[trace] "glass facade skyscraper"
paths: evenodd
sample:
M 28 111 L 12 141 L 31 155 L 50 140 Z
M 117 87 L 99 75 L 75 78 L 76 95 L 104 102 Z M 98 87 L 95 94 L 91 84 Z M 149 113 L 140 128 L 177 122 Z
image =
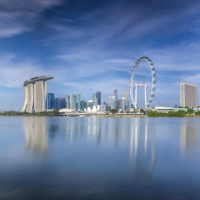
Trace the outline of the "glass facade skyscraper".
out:
M 129 109 L 128 100 L 128 91 L 126 90 L 124 90 L 124 96 L 125 100 L 126 104 L 125 102 L 126 110 Z
M 58 104 L 59 108 L 59 109 L 66 108 L 66 103 L 65 98 L 60 97 L 59 100 Z
M 118 100 L 118 96 L 116 88 L 114 91 L 115 100 L 117 101 Z
M 87 103 L 88 102 L 84 101 L 79 102 L 81 103 L 81 109 L 83 112 L 84 108 L 87 108 Z
M 115 101 L 113 103 L 114 105 L 112 106 L 116 107 L 113 109 L 119 109 L 118 95 L 116 88 L 114 91 Z
M 99 91 L 98 90 L 96 94 L 97 100 L 97 105 L 101 105 L 101 92 Z
M 59 99 L 57 98 L 53 100 L 53 108 L 59 108 Z
M 78 99 L 78 109 L 80 112 L 81 108 L 81 94 L 79 94 L 77 95 Z
M 66 108 L 70 109 L 70 95 L 65 95 L 66 107 Z
M 101 92 L 99 91 L 93 94 L 93 106 L 101 105 Z
M 97 94 L 98 93 L 93 93 L 93 106 L 97 106 L 98 105 Z
M 126 98 L 124 96 L 121 100 L 121 110 L 126 111 L 124 110 L 128 110 L 126 108 Z
M 76 95 L 70 94 L 70 109 L 72 109 L 76 110 Z
M 47 108 L 49 109 L 53 109 L 53 105 L 54 95 L 53 93 L 48 93 L 48 103 Z

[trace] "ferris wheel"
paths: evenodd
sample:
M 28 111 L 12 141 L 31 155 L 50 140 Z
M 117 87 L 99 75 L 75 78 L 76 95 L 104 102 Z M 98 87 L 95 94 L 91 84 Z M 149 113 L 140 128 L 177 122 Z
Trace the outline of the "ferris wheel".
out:
M 152 78 L 150 94 L 148 101 L 147 100 L 146 91 L 147 85 L 143 85 L 145 89 L 145 108 L 147 108 L 150 104 L 152 102 L 152 98 L 154 97 L 155 86 L 156 82 L 156 78 L 155 69 L 152 62 L 151 61 L 148 57 L 142 57 L 135 63 L 135 67 L 134 65 L 131 75 L 130 84 L 130 95 L 132 103 L 135 108 L 137 108 L 137 86 L 141 85 L 143 84 L 136 84 L 135 96 L 135 100 L 134 101 L 133 90 L 134 85 L 133 84 L 133 80 L 135 73 L 135 72 L 141 61 L 145 60 L 148 64 L 150 68 L 151 72 L 151 78 Z

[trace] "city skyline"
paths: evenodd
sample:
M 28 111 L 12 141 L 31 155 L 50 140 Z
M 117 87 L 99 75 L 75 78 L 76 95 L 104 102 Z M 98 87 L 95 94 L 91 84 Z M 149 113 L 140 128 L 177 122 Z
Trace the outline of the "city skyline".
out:
M 152 59 L 156 69 L 157 81 L 155 96 L 164 106 L 173 106 L 180 103 L 179 87 L 181 82 L 187 82 L 198 85 L 200 74 L 198 53 L 200 45 L 199 35 L 200 1 L 166 1 L 127 1 L 123 2 L 118 0 L 98 1 L 75 1 L 56 0 L 41 1 L 21 0 L 20 4 L 16 6 L 16 0 L 3 0 L 0 4 L 1 31 L 0 36 L 0 72 L 1 76 L 0 83 L 0 110 L 16 110 L 20 111 L 23 105 L 24 93 L 22 86 L 23 82 L 35 76 L 45 75 L 55 77 L 48 85 L 48 93 L 55 93 L 59 97 L 72 93 L 76 94 L 81 93 L 82 99 L 89 100 L 94 92 L 102 91 L 102 99 L 108 101 L 108 97 L 112 95 L 114 89 L 118 89 L 118 96 L 122 98 L 124 90 L 128 90 L 131 71 L 136 61 L 142 56 L 147 56 Z M 138 80 L 148 82 L 149 70 L 141 67 L 137 70 Z M 153 100 L 151 107 L 156 106 L 157 102 Z

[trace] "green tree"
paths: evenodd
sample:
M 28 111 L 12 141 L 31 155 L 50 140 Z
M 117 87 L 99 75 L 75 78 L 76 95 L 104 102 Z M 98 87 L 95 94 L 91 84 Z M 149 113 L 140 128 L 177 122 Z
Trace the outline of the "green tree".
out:
M 194 112 L 195 111 L 191 108 L 188 108 L 187 111 L 188 114 L 193 114 Z
M 140 109 L 140 113 L 146 114 L 145 113 L 144 109 Z
M 119 111 L 116 109 L 109 109 L 109 112 L 113 114 L 117 113 Z
M 59 108 L 55 108 L 53 109 L 54 115 L 57 115 L 58 117 L 59 113 Z

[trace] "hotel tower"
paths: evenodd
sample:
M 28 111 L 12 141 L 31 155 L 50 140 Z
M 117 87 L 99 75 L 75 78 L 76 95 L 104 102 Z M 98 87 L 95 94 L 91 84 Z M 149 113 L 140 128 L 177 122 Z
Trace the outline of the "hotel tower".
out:
M 42 76 L 40 77 L 36 77 L 24 82 L 24 91 L 25 95 L 24 104 L 22 109 L 21 112 L 26 112 L 30 113 L 35 112 L 41 112 L 46 111 L 46 104 L 47 98 L 46 100 L 47 94 L 47 80 L 53 79 L 53 77 Z
M 189 83 L 182 82 L 181 84 L 180 82 L 180 106 L 185 107 L 197 107 L 198 101 L 198 90 L 197 85 L 196 85 Z

